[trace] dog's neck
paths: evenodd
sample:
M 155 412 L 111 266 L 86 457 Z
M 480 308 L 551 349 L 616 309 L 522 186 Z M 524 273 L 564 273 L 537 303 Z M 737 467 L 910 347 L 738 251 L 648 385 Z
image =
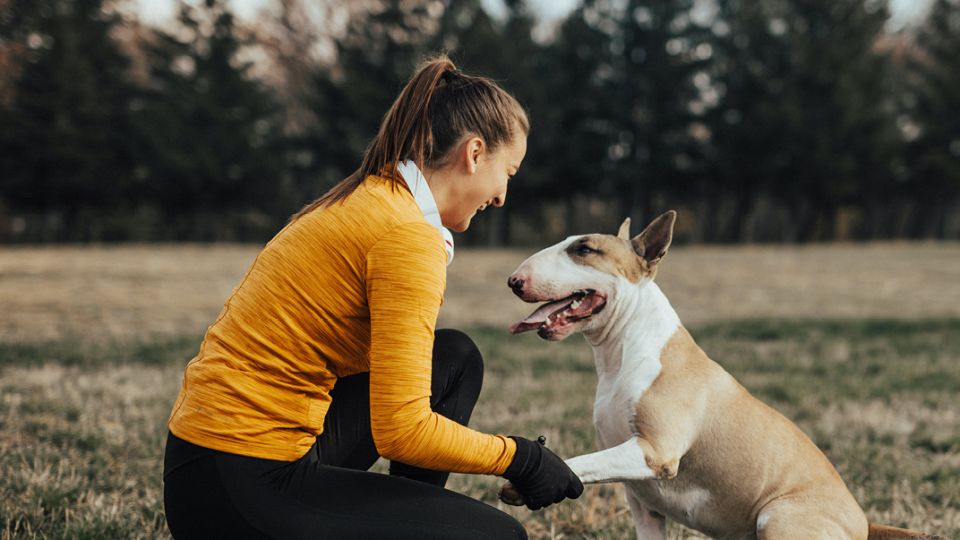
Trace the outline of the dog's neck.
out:
M 620 371 L 625 361 L 636 367 L 648 361 L 656 362 L 658 372 L 660 352 L 680 326 L 679 317 L 660 288 L 653 281 L 637 284 L 622 280 L 618 285 L 615 300 L 607 305 L 607 325 L 583 332 L 594 351 L 599 375 L 614 374 Z

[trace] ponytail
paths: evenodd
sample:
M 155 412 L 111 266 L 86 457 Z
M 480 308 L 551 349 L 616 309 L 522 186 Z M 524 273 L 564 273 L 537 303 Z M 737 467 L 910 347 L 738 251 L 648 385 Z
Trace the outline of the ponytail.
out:
M 525 111 L 516 99 L 488 78 L 464 75 L 446 55 L 438 55 L 422 63 L 383 117 L 377 134 L 365 150 L 360 168 L 294 215 L 292 221 L 319 207 L 325 207 L 344 200 L 369 176 L 378 174 L 397 182 L 396 166 L 402 161 L 413 160 L 421 170 L 442 165 L 453 147 L 467 135 L 474 134 L 483 138 L 489 151 L 514 139 L 518 126 L 525 136 L 529 133 L 529 122 Z

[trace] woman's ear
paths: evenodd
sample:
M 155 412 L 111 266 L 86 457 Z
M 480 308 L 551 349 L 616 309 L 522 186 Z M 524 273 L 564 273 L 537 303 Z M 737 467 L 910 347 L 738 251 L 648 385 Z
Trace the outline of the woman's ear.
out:
M 464 144 L 464 149 L 467 171 L 470 174 L 475 174 L 486 148 L 484 141 L 479 137 L 474 136 L 468 139 Z

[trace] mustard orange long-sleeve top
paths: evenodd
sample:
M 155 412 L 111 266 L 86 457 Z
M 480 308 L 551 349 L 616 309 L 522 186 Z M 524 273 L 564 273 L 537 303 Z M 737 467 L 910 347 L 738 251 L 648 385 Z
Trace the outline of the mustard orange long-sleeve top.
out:
M 339 377 L 370 371 L 371 427 L 375 444 L 382 457 L 425 468 L 454 472 L 502 474 L 513 459 L 516 444 L 508 437 L 483 434 L 456 423 L 430 410 L 432 351 L 435 323 L 445 287 L 447 255 L 439 231 L 428 222 L 408 188 L 385 178 L 369 176 L 346 201 L 308 213 L 288 225 L 263 249 L 208 330 L 197 356 L 187 366 L 181 390 L 167 425 L 176 436 L 195 444 L 224 452 L 291 462 L 307 452 L 321 431 L 331 401 L 330 392 Z

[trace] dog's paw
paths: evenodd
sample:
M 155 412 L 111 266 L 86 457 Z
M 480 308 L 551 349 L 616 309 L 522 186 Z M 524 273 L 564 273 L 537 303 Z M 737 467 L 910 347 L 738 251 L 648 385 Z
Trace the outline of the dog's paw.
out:
M 521 495 L 513 486 L 509 481 L 504 483 L 499 492 L 499 499 L 505 503 L 514 506 L 523 506 L 524 502 Z

